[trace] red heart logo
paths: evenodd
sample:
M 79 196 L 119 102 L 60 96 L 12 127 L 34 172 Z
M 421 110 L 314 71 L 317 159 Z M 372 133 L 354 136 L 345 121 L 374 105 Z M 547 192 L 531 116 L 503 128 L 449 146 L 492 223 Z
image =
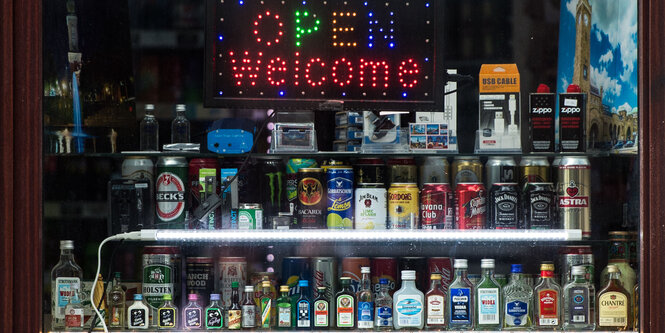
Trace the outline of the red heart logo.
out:
M 579 190 L 577 187 L 568 187 L 566 190 L 567 194 L 571 197 L 575 197 L 578 194 Z

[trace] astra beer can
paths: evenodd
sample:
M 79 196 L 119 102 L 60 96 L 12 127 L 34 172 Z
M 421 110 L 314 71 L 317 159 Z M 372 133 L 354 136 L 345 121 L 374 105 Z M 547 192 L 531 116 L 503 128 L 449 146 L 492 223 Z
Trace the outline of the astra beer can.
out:
M 591 218 L 590 205 L 591 183 L 591 166 L 588 158 L 583 156 L 566 156 L 561 159 L 558 170 L 559 218 L 564 229 L 581 229 L 583 238 L 588 239 L 591 235 Z
M 327 188 L 327 215 L 326 220 L 328 229 L 352 229 L 354 216 L 353 213 L 354 191 L 353 184 L 353 169 L 349 167 L 340 167 L 334 166 L 328 168 L 326 172 Z
M 388 220 L 388 227 L 391 229 L 418 229 L 419 225 L 419 204 L 418 206 L 419 193 L 418 186 L 414 183 L 393 183 L 388 192 L 388 209 L 389 213 Z

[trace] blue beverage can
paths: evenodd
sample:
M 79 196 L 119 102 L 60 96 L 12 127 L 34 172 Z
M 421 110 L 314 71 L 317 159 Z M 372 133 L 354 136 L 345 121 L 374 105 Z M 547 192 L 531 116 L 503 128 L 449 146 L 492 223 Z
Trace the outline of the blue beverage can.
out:
M 353 182 L 354 176 L 352 167 L 331 167 L 326 171 L 327 187 L 327 227 L 330 229 L 352 229 L 354 216 L 353 207 L 353 193 L 354 195 Z
M 285 257 L 282 261 L 282 285 L 289 285 L 289 295 L 300 294 L 299 280 L 304 280 L 311 281 L 311 265 L 309 257 Z

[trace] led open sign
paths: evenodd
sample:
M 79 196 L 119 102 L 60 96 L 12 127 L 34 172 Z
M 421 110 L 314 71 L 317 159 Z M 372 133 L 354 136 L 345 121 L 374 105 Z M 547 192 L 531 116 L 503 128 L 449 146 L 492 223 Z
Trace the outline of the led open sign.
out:
M 212 106 L 259 107 L 314 107 L 323 100 L 344 100 L 346 108 L 417 109 L 439 109 L 443 101 L 443 83 L 442 51 L 436 46 L 442 44 L 442 26 L 439 0 L 404 0 L 394 1 L 362 0 L 208 0 L 208 15 L 206 53 L 206 105 Z

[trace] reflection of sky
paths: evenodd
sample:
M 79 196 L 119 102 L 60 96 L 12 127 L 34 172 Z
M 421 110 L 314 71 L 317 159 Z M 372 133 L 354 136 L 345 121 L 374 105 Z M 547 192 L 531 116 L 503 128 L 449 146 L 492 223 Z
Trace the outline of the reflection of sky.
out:
M 590 40 L 590 73 L 593 86 L 604 89 L 603 103 L 611 107 L 614 112 L 621 107 L 631 110 L 637 106 L 637 1 L 629 0 L 589 0 L 592 7 L 592 26 Z M 574 16 L 577 0 L 563 0 L 561 6 L 559 53 L 559 69 L 557 87 L 557 92 L 564 92 L 568 85 L 572 80 L 575 49 L 575 25 Z

